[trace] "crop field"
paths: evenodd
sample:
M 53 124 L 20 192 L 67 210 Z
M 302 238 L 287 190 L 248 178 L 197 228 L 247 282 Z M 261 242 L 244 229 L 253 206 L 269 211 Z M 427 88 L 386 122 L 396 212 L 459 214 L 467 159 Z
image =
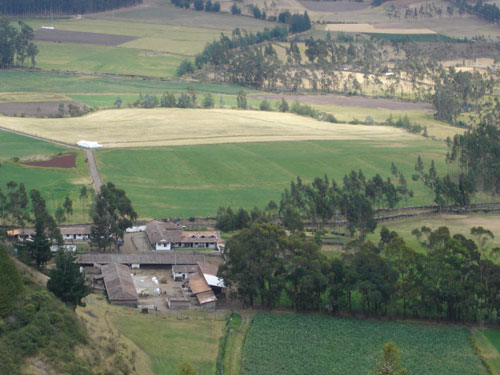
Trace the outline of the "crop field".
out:
M 89 73 L 106 73 L 162 77 L 175 77 L 177 67 L 183 58 L 191 58 L 202 50 L 206 43 L 218 38 L 222 31 L 229 35 L 235 27 L 245 28 L 249 30 L 260 30 L 274 24 L 245 17 L 235 17 L 230 15 L 179 9 L 170 4 L 148 4 L 148 5 L 108 12 L 80 19 L 32 20 L 27 21 L 36 31 L 37 44 L 40 52 L 37 58 L 37 67 L 47 70 L 75 71 Z M 39 28 L 48 24 L 56 30 L 43 30 Z M 186 22 L 178 23 L 182 17 Z
M 243 375 L 263 375 L 342 374 L 349 375 L 370 374 L 375 361 L 380 359 L 383 345 L 391 340 L 401 350 L 401 362 L 410 374 L 455 375 L 465 375 L 486 374 L 486 370 L 475 353 L 469 339 L 473 335 L 465 328 L 457 328 L 445 326 L 429 326 L 406 323 L 365 321 L 322 316 L 262 313 L 256 315 L 245 343 L 242 370 Z
M 151 148 L 98 150 L 97 157 L 100 173 L 105 181 L 111 181 L 126 190 L 141 217 L 165 217 L 214 216 L 219 206 L 245 207 L 250 209 L 255 206 L 262 208 L 272 199 L 279 202 L 281 193 L 297 175 L 307 181 L 326 174 L 338 181 L 353 169 L 362 169 L 366 177 L 378 173 L 389 178 L 391 162 L 394 161 L 407 178 L 409 185 L 415 192 L 413 204 L 431 203 L 432 199 L 429 192 L 419 183 L 411 181 L 416 159 L 419 153 L 428 167 L 432 158 L 436 161 L 436 168 L 443 174 L 446 170 L 445 162 L 446 148 L 444 143 L 432 141 L 419 137 L 411 137 L 398 140 L 383 139 L 375 140 L 350 140 L 282 142 L 228 144 Z
M 157 51 L 180 55 L 193 56 L 202 50 L 206 43 L 218 38 L 221 32 L 229 32 L 233 29 L 201 29 L 197 27 L 191 27 L 163 24 L 151 24 L 139 22 L 105 19 L 90 19 L 86 18 L 81 20 L 73 19 L 56 20 L 50 24 L 57 30 L 39 30 L 41 26 L 45 25 L 47 21 L 31 20 L 27 23 L 38 29 L 36 33 L 53 38 L 51 40 L 58 41 L 56 36 L 66 31 L 70 31 L 64 39 L 59 41 L 70 43 L 83 43 L 114 46 L 144 50 Z M 106 43 L 109 39 L 115 43 Z M 78 34 L 81 34 L 77 39 Z
M 388 229 L 396 231 L 405 241 L 409 246 L 415 249 L 420 249 L 421 247 L 416 238 L 411 233 L 413 229 L 426 226 L 434 230 L 442 226 L 447 226 L 452 234 L 459 233 L 471 238 L 470 233 L 470 228 L 477 226 L 481 226 L 492 231 L 496 237 L 492 240 L 488 242 L 488 246 L 493 247 L 500 246 L 500 234 L 498 230 L 500 226 L 500 213 L 491 213 L 483 214 L 451 215 L 445 214 L 437 216 L 422 218 L 410 218 L 403 221 L 398 221 L 380 224 L 374 234 L 368 236 L 373 242 L 378 242 L 380 238 L 379 233 L 381 227 L 385 225 Z
M 84 216 L 83 208 L 79 199 L 79 190 L 81 186 L 90 184 L 87 168 L 83 153 L 77 151 L 76 168 L 50 168 L 30 166 L 11 161 L 12 158 L 18 158 L 22 161 L 30 161 L 45 160 L 62 152 L 68 153 L 68 149 L 45 142 L 2 131 L 0 131 L 0 189 L 5 190 L 7 183 L 11 181 L 25 184 L 27 192 L 33 189 L 39 189 L 46 200 L 49 211 L 53 212 L 58 205 L 63 203 L 65 196 L 68 195 L 73 201 L 74 214 L 68 218 L 69 222 L 76 222 L 87 221 L 88 208 Z
M 82 139 L 97 141 L 105 147 L 128 147 L 235 143 L 326 139 L 349 140 L 359 140 L 400 141 L 418 139 L 419 137 L 391 127 L 358 125 L 336 124 L 320 122 L 310 118 L 287 113 L 215 109 L 126 109 L 101 111 L 77 118 L 49 119 L 14 118 L 4 117 L 0 119 L 2 127 L 57 141 L 73 144 Z
M 272 27 L 274 23 L 258 20 L 252 17 L 240 17 L 225 13 L 201 12 L 193 11 L 193 9 L 188 10 L 174 7 L 169 1 L 150 1 L 146 5 L 131 8 L 105 12 L 90 17 L 100 19 L 140 22 L 151 24 L 164 24 L 176 26 L 190 27 L 199 28 L 203 30 L 217 29 L 232 30 L 238 27 L 251 31 L 261 30 L 265 27 Z

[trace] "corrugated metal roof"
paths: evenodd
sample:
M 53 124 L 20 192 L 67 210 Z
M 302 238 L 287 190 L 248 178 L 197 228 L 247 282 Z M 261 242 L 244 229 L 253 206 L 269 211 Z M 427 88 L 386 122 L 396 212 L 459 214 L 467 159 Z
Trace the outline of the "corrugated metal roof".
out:
M 203 275 L 206 281 L 209 286 L 214 286 L 216 287 L 225 288 L 224 281 L 216 276 L 207 274 L 205 274 Z
M 115 263 L 104 265 L 101 269 L 107 293 L 110 301 L 138 301 L 137 293 L 128 267 L 124 265 Z

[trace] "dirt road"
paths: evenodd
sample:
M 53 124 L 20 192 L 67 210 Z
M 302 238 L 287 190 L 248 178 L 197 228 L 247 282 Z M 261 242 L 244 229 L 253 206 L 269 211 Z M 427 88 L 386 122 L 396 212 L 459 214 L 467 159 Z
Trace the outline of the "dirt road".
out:
M 102 185 L 102 181 L 96 163 L 94 150 L 90 149 L 84 149 L 87 161 L 87 164 L 94 188 L 97 194 L 100 190 Z

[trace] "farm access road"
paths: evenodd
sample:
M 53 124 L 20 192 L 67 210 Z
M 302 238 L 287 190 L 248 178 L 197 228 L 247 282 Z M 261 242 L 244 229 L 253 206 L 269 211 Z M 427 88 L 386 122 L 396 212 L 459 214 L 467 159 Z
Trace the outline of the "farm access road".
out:
M 96 162 L 95 157 L 94 151 L 90 149 L 83 149 L 86 156 L 89 173 L 92 180 L 92 183 L 97 194 L 100 190 L 102 185 L 102 180 L 99 173 Z M 60 142 L 41 137 L 17 131 L 0 126 L 0 130 L 39 140 L 61 146 L 77 150 L 83 148 Z
M 97 163 L 96 163 L 94 150 L 90 149 L 84 149 L 86 155 L 87 163 L 89 171 L 96 193 L 99 193 L 102 185 L 102 181 L 97 167 Z

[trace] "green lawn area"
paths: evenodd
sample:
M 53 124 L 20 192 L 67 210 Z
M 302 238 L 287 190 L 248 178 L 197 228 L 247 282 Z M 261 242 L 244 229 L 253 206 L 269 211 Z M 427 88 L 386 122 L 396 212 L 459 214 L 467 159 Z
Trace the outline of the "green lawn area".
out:
M 475 353 L 469 340 L 471 333 L 465 328 L 404 323 L 343 319 L 326 316 L 262 313 L 256 315 L 245 343 L 242 370 L 242 375 L 292 375 L 323 375 L 338 374 L 349 375 L 370 374 L 375 361 L 381 358 L 383 345 L 391 340 L 400 350 L 402 365 L 408 370 L 408 374 L 445 375 L 465 375 L 486 374 L 486 370 Z
M 170 314 L 157 317 L 122 312 L 116 309 L 109 317 L 113 323 L 125 337 L 131 340 L 149 355 L 152 361 L 154 373 L 160 375 L 177 373 L 179 364 L 183 361 L 189 361 L 198 375 L 211 375 L 215 374 L 216 361 L 218 352 L 219 341 L 223 334 L 224 320 L 203 319 L 203 313 L 193 315 L 196 319 L 177 319 L 176 315 Z
M 141 217 L 204 216 L 215 216 L 218 206 L 226 206 L 251 208 L 257 206 L 263 208 L 271 198 L 279 202 L 281 193 L 297 175 L 307 181 L 326 174 L 340 182 L 344 175 L 352 170 L 362 169 L 366 177 L 370 177 L 377 173 L 389 178 L 391 162 L 395 162 L 397 166 L 406 176 L 411 188 L 415 191 L 415 198 L 409 203 L 414 204 L 430 203 L 432 198 L 427 190 L 421 184 L 410 181 L 416 159 L 420 153 L 428 168 L 431 158 L 435 160 L 439 172 L 446 172 L 445 160 L 446 144 L 421 138 L 404 142 L 396 141 L 372 141 L 354 140 L 282 142 L 231 144 L 150 148 L 101 150 L 97 152 L 99 169 L 105 181 L 111 181 L 126 190 Z

